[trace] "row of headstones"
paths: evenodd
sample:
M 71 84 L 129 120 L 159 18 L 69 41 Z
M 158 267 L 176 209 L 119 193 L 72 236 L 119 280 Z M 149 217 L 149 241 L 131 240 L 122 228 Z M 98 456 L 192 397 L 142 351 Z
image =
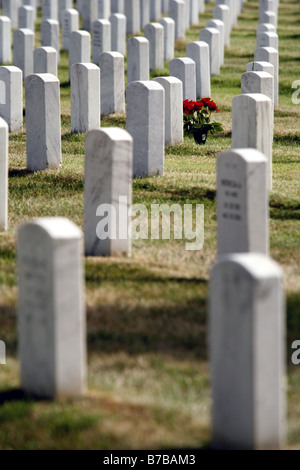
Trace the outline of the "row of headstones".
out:
M 268 256 L 268 191 L 272 184 L 272 150 L 274 105 L 278 105 L 278 38 L 276 34 L 277 10 L 274 0 L 259 0 L 259 25 L 257 29 L 257 48 L 254 56 L 255 60 L 247 65 L 246 70 L 241 79 L 241 94 L 232 100 L 232 142 L 233 150 L 219 155 L 217 163 L 217 226 L 219 259 L 211 272 L 210 291 L 210 356 L 213 404 L 212 413 L 213 443 L 218 447 L 237 448 L 274 449 L 282 447 L 285 435 L 286 406 L 285 369 L 285 312 L 281 270 Z M 260 293 L 268 291 L 266 300 Z
M 134 34 L 139 33 L 142 28 L 151 21 L 156 21 L 161 17 L 163 13 L 168 13 L 174 20 L 176 24 L 176 32 L 178 29 L 177 25 L 180 24 L 180 35 L 175 37 L 184 37 L 185 30 L 189 28 L 190 24 L 198 24 L 198 17 L 199 13 L 204 11 L 204 0 L 117 0 L 111 3 L 111 8 L 109 8 L 109 0 L 104 0 L 107 4 L 104 9 L 99 7 L 97 12 L 97 0 L 81 0 L 77 7 L 82 16 L 83 22 L 83 29 L 90 31 L 94 21 L 99 18 L 109 19 L 110 12 L 115 13 L 121 13 L 125 15 L 127 20 L 127 25 L 126 30 L 127 34 Z M 182 5 L 182 9 L 178 9 L 178 4 Z
M 143 76 L 153 69 L 162 69 L 164 65 L 164 60 L 170 60 L 174 57 L 175 23 L 171 18 L 163 18 L 157 23 L 149 23 L 145 25 L 144 36 L 149 42 L 142 38 L 136 38 L 129 42 L 129 78 L 135 78 L 135 71 L 142 67 L 142 71 L 138 75 Z M 126 27 L 126 16 L 117 13 L 111 21 L 99 19 L 94 22 L 92 28 L 92 62 L 98 65 L 101 52 L 116 51 L 125 54 Z M 63 33 L 63 49 L 69 50 L 70 67 L 75 62 L 89 62 L 91 54 L 90 47 L 90 34 L 85 31 L 78 31 L 78 13 L 74 10 L 65 10 L 64 14 Z M 14 31 L 14 65 L 20 68 L 23 72 L 24 78 L 35 71 L 33 47 L 34 47 L 34 33 L 24 24 L 24 28 Z M 51 47 L 55 49 L 59 58 L 59 34 L 58 21 L 46 19 L 41 25 L 41 47 Z M 0 17 L 0 28 L 3 34 L 4 40 L 0 45 L 0 63 L 11 63 L 10 25 L 10 18 Z M 53 49 L 38 49 L 38 53 L 42 58 L 37 62 L 41 62 L 46 70 L 36 70 L 41 73 L 54 73 L 55 69 L 55 55 Z
M 199 36 L 200 42 L 204 42 L 208 44 L 209 48 L 209 55 L 210 61 L 209 66 L 210 70 L 210 74 L 220 74 L 220 68 L 224 61 L 224 48 L 230 44 L 230 33 L 231 29 L 236 23 L 237 17 L 242 8 L 243 3 L 235 3 L 231 0 L 217 0 L 217 4 L 213 11 L 213 19 L 207 22 L 206 27 L 200 31 Z M 277 7 L 276 0 L 263 0 L 259 2 L 259 25 L 257 29 L 257 47 L 272 47 L 278 50 L 278 38 L 275 31 L 277 23 Z M 184 59 L 186 71 L 185 75 L 190 77 L 190 82 L 192 81 L 191 76 L 194 75 L 194 65 L 190 60 L 194 57 L 188 54 L 188 58 Z M 195 95 L 192 91 L 186 99 L 195 99 Z M 189 90 L 193 89 L 191 83 L 189 83 Z M 275 103 L 276 101 L 276 92 L 275 94 Z M 238 8 L 234 7 L 238 4 Z
M 198 24 L 198 14 L 204 11 L 204 0 L 106 0 L 82 0 L 77 3 L 77 10 L 82 16 L 82 25 L 84 30 L 90 31 L 94 21 L 98 19 L 104 19 L 108 20 L 111 14 L 124 14 L 127 19 L 127 23 L 126 30 L 127 34 L 136 34 L 147 24 L 151 21 L 155 21 L 161 18 L 163 13 L 169 13 L 176 23 L 180 23 L 179 28 L 181 32 L 178 37 L 184 36 L 186 30 L 192 24 Z M 11 18 L 13 28 L 29 27 L 34 30 L 34 23 L 36 19 L 36 14 L 37 4 L 36 0 L 3 0 L 2 15 Z M 42 6 L 42 16 L 43 20 L 49 19 L 57 21 L 63 26 L 64 18 L 64 11 L 73 9 L 73 0 L 43 0 L 41 4 Z M 178 9 L 177 4 L 180 4 L 180 12 Z M 29 26 L 23 26 L 24 23 Z
M 278 6 L 274 0 L 260 0 L 259 5 L 259 21 L 266 21 L 266 13 L 274 23 L 266 23 L 260 22 L 256 30 L 257 48 L 254 53 L 254 61 L 247 64 L 246 71 L 241 78 L 241 95 L 234 98 L 232 104 L 232 144 L 233 148 L 244 147 L 255 148 L 263 153 L 267 159 L 268 168 L 267 175 L 267 189 L 272 189 L 272 153 L 273 131 L 274 107 L 278 105 L 278 92 L 279 82 L 278 78 L 279 70 L 278 37 L 276 33 L 277 17 Z
M 170 0 L 169 8 L 171 19 L 161 19 L 160 24 L 149 24 L 144 21 L 145 35 L 150 40 L 150 68 L 163 68 L 163 59 L 169 60 L 174 56 L 174 32 L 176 38 L 184 36 L 185 27 L 189 27 L 189 22 L 185 21 L 186 15 L 185 9 L 189 10 L 188 6 L 189 2 L 181 0 Z M 216 6 L 214 10 L 214 19 L 207 23 L 207 28 L 200 31 L 200 39 L 207 43 L 210 49 L 210 72 L 218 74 L 224 57 L 224 47 L 229 44 L 229 37 L 231 28 L 235 23 L 239 11 L 234 7 L 241 3 L 228 0 L 230 8 L 225 5 L 226 0 L 219 0 L 220 5 Z M 125 16 L 120 13 L 112 16 L 112 24 L 105 19 L 93 21 L 87 29 L 93 29 L 93 62 L 96 63 L 100 53 L 115 49 L 119 52 L 124 54 L 125 46 L 125 32 L 130 33 L 139 31 L 129 31 L 126 26 L 128 22 Z M 31 52 L 34 37 L 28 32 L 32 27 L 33 14 L 29 15 L 31 7 L 26 6 L 21 8 L 23 18 L 21 31 L 15 32 L 15 40 L 19 42 L 16 48 L 16 57 L 14 64 L 22 69 L 25 77 L 32 72 L 32 63 Z M 57 14 L 47 9 L 47 13 L 41 26 L 42 46 L 54 47 L 59 55 L 59 31 L 58 22 L 53 18 Z M 78 12 L 73 9 L 61 11 L 63 28 L 63 48 L 69 49 L 69 34 L 78 28 Z M 7 40 L 2 46 L 2 63 L 10 63 L 10 49 L 9 18 L 3 18 L 0 24 L 5 30 L 5 36 Z M 197 0 L 192 10 L 197 13 L 191 17 L 191 21 L 198 22 L 198 12 L 203 10 Z M 81 32 L 83 44 L 79 45 L 80 50 L 86 48 L 87 56 L 87 35 Z M 178 5 L 174 11 L 172 5 Z M 182 27 L 178 28 L 184 20 Z M 28 13 L 28 21 L 25 19 Z M 80 60 L 86 63 L 87 60 Z M 108 16 L 103 13 L 103 17 Z M 158 17 L 158 13 L 153 16 Z M 149 14 L 149 18 L 154 18 Z
M 213 442 L 216 447 L 249 448 L 280 448 L 284 437 L 285 418 L 284 355 L 284 308 L 281 269 L 266 255 L 249 247 L 235 245 L 235 237 L 229 254 L 219 249 L 219 259 L 212 270 L 210 284 L 210 306 L 209 311 L 210 353 L 213 399 Z M 21 367 L 21 385 L 25 391 L 37 396 L 54 398 L 60 395 L 76 395 L 84 393 L 86 386 L 86 325 L 84 300 L 83 261 L 81 257 L 82 236 L 80 230 L 66 219 L 45 218 L 26 223 L 19 229 L 18 244 L 19 299 L 18 310 L 19 352 Z M 96 212 L 98 204 L 113 204 L 121 193 L 126 205 L 116 208 L 115 219 L 126 226 L 118 226 L 118 230 L 128 235 L 128 220 L 123 220 L 131 201 L 132 138 L 126 131 L 119 129 L 93 130 L 87 134 L 85 148 L 85 253 L 90 256 L 95 237 L 100 214 Z M 238 223 L 244 227 L 242 237 L 247 238 L 246 227 L 257 209 L 266 215 L 267 207 L 266 193 L 262 189 L 265 185 L 266 157 L 254 149 L 241 149 L 222 152 L 218 157 L 217 175 L 218 205 L 218 225 L 220 221 L 219 208 L 231 227 Z M 102 241 L 102 254 L 113 240 Z M 239 213 L 240 219 L 229 216 Z M 122 238 L 123 247 L 128 243 Z M 111 194 L 112 186 L 116 191 Z M 225 200 L 232 201 L 224 205 Z
M 224 47 L 229 45 L 231 27 L 235 22 L 235 16 L 227 5 L 220 3 L 228 0 L 219 0 L 220 4 L 215 7 L 213 20 L 207 22 L 207 27 L 200 31 L 199 40 L 208 43 L 210 54 L 210 73 L 220 74 L 220 67 L 224 61 Z M 93 62 L 97 64 L 100 53 L 113 50 L 125 54 L 126 17 L 121 14 L 115 14 L 111 19 L 111 23 L 105 19 L 95 20 L 92 25 L 93 46 L 92 57 Z M 159 23 L 145 24 L 145 37 L 150 41 L 150 69 L 156 69 L 163 68 L 163 61 L 172 59 L 174 55 L 174 33 L 177 27 L 178 19 L 174 22 L 171 18 L 164 18 Z M 17 43 L 15 49 L 14 65 L 23 69 L 24 77 L 33 72 L 33 50 L 34 36 L 29 31 L 31 25 L 24 21 L 23 28 L 15 32 L 14 39 Z M 41 44 L 45 47 L 55 47 L 59 56 L 59 31 L 58 22 L 52 19 L 45 19 L 41 25 Z M 63 19 L 63 49 L 69 50 L 69 39 L 72 32 L 78 30 L 78 12 L 73 9 L 62 11 Z M 9 63 L 11 59 L 9 25 L 9 18 L 1 17 L 0 22 L 0 29 L 3 29 L 3 36 L 4 40 L 0 46 L 0 63 Z M 88 33 L 82 31 L 78 33 L 79 37 L 73 39 L 74 47 L 81 62 L 89 62 L 90 50 Z M 276 34 L 262 28 L 258 37 L 258 46 L 276 47 Z M 193 65 L 190 60 L 185 59 L 186 66 L 189 70 L 188 76 L 193 74 Z M 266 21 L 265 11 L 260 8 L 260 21 Z M 46 51 L 39 51 L 43 56 L 43 63 L 47 63 Z M 53 64 L 54 57 L 52 49 L 49 61 Z M 276 15 L 272 13 L 275 18 L 273 22 L 277 23 Z M 193 93 L 190 93 L 191 99 L 193 99 Z M 276 0 L 267 0 L 271 3 Z M 182 13 L 178 18 L 183 18 Z M 70 56 L 74 55 L 71 50 Z

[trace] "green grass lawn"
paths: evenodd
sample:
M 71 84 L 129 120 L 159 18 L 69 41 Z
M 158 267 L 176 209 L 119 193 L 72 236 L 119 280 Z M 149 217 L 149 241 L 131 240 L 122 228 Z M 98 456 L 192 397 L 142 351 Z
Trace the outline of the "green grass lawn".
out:
M 51 216 L 67 216 L 82 228 L 83 222 L 84 147 L 85 135 L 72 135 L 70 131 L 70 92 L 67 54 L 62 51 L 60 65 L 63 163 L 60 169 L 31 174 L 26 171 L 26 131 L 9 135 L 9 231 L 0 235 L 0 337 L 7 345 L 7 364 L 0 367 L 0 449 L 135 449 L 200 448 L 209 444 L 211 436 L 210 417 L 211 403 L 209 369 L 207 358 L 207 300 L 209 273 L 216 256 L 216 157 L 219 152 L 231 148 L 231 99 L 240 92 L 240 77 L 253 57 L 256 46 L 255 30 L 257 26 L 258 2 L 252 0 L 247 2 L 236 26 L 231 33 L 231 46 L 227 49 L 221 75 L 212 77 L 212 97 L 222 111 L 217 116 L 224 126 L 224 133 L 208 138 L 207 146 L 198 146 L 188 137 L 182 145 L 165 147 L 165 176 L 136 179 L 133 183 L 133 202 L 146 204 L 159 203 L 199 203 L 205 206 L 205 238 L 203 250 L 185 251 L 183 240 L 134 240 L 132 258 L 86 258 L 85 263 L 88 339 L 88 394 L 82 399 L 65 399 L 55 402 L 29 400 L 19 389 L 16 329 L 16 232 L 19 224 L 32 217 Z M 300 51 L 299 44 L 300 10 L 298 1 L 282 0 L 279 7 L 280 103 L 275 112 L 273 159 L 273 189 L 270 195 L 270 254 L 284 270 L 287 305 L 288 426 L 286 448 L 300 450 L 300 366 L 291 365 L 291 341 L 300 338 L 300 132 L 299 128 L 300 106 L 292 104 L 292 81 L 300 79 Z M 211 17 L 215 2 L 207 4 L 198 26 L 188 30 L 186 41 L 177 41 L 176 56 L 185 56 L 185 43 L 198 39 L 199 31 Z M 110 116 L 102 119 L 102 126 L 125 126 L 125 116 Z M 151 75 L 168 75 L 168 63 L 165 69 Z M 35 45 L 40 45 L 38 28 Z

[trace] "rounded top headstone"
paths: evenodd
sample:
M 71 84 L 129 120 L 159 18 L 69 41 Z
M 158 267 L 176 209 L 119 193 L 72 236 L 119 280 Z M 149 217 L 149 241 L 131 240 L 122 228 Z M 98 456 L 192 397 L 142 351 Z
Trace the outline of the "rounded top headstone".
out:
M 18 231 L 19 235 L 25 233 L 26 231 L 39 230 L 43 231 L 52 239 L 78 239 L 82 238 L 82 232 L 73 222 L 68 219 L 64 217 L 43 217 L 41 218 L 37 218 L 25 223 L 20 226 Z
M 266 278 L 274 277 L 281 280 L 283 276 L 282 270 L 278 264 L 273 260 L 266 255 L 262 253 L 235 253 L 229 254 L 220 255 L 217 262 L 214 266 L 212 270 L 212 276 L 216 269 L 223 265 L 233 265 L 243 270 L 255 280 L 260 280 Z

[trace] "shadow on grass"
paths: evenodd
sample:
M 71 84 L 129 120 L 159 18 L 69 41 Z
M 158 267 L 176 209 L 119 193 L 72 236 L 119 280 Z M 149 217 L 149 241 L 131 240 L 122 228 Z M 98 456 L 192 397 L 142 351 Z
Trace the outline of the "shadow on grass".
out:
M 34 195 L 39 196 L 47 195 L 49 198 L 49 188 L 51 184 L 54 191 L 55 188 L 55 192 L 61 191 L 60 196 L 61 198 L 64 194 L 67 196 L 71 196 L 69 191 L 78 192 L 83 192 L 84 182 L 82 176 L 79 174 L 72 174 L 70 173 L 66 174 L 57 169 L 57 171 L 53 170 L 46 170 L 35 172 L 31 172 L 25 169 L 11 169 L 9 172 L 9 178 L 16 177 L 22 179 L 19 184 L 18 188 L 14 188 L 14 196 L 17 200 L 18 197 L 23 198 L 26 193 L 30 193 L 30 197 Z M 52 190 L 52 197 L 54 193 Z
M 9 178 L 18 177 L 22 177 L 28 175 L 33 175 L 33 172 L 30 171 L 26 169 L 11 169 L 13 170 L 9 170 Z
M 0 406 L 3 406 L 6 402 L 25 401 L 29 401 L 28 396 L 23 390 L 19 389 L 10 389 L 0 392 Z M 1 414 L 0 415 L 0 424 L 2 420 Z
M 296 220 L 300 220 L 300 206 L 299 202 L 293 201 L 284 202 L 276 200 L 271 200 L 270 203 L 270 218 L 272 219 L 283 220 L 289 220 L 293 219 Z
M 159 189 L 155 183 L 150 180 L 145 181 L 145 179 L 134 179 L 134 189 L 139 190 L 143 190 L 154 194 L 155 200 L 159 199 L 163 201 L 164 200 L 169 200 L 174 198 L 178 201 L 179 200 L 201 200 L 204 204 L 205 200 L 213 202 L 216 198 L 216 191 L 211 189 L 198 186 L 196 186 L 189 188 L 178 188 L 170 187 Z M 139 195 L 137 195 L 138 200 Z
M 290 293 L 287 297 L 287 346 L 290 350 L 291 343 L 295 340 L 300 339 L 300 292 Z
M 274 135 L 274 142 L 288 145 L 295 144 L 300 145 L 300 136 L 299 134 L 295 134 L 289 133 L 290 134 L 277 135 L 279 134 Z
M 185 279 L 172 276 L 160 277 L 155 274 L 143 269 L 114 264 L 109 266 L 91 261 L 86 264 L 86 279 L 88 285 L 103 286 L 104 291 L 106 283 L 116 286 L 116 299 L 104 302 L 100 300 L 95 302 L 93 307 L 88 307 L 88 342 L 90 350 L 111 353 L 123 351 L 131 355 L 150 352 L 159 353 L 164 353 L 177 358 L 195 357 L 207 360 L 206 329 L 206 314 L 207 280 L 200 278 Z M 117 300 L 119 292 L 122 300 Z M 126 299 L 126 294 L 131 297 Z

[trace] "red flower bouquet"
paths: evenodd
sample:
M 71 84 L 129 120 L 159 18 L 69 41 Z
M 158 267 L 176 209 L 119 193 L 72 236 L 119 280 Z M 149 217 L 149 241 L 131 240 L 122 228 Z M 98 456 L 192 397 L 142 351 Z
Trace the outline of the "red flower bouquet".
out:
M 223 129 L 222 125 L 211 118 L 211 113 L 220 111 L 214 101 L 209 98 L 203 98 L 199 101 L 187 100 L 183 101 L 184 125 L 184 135 L 192 135 L 197 143 L 201 144 L 205 144 L 208 132 L 214 133 L 216 131 L 222 131 Z

